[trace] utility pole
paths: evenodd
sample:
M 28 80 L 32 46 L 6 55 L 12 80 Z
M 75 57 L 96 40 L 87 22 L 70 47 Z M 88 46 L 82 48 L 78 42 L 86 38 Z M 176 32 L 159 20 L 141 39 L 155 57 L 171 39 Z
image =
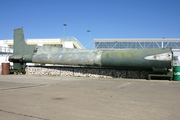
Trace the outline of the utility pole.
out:
M 68 25 L 64 24 L 63 23 L 64 28 L 63 26 L 63 37 L 66 37 L 65 36 L 65 27 Z M 65 39 L 66 38 L 64 38 L 64 39 Z
M 87 30 L 88 33 L 89 31 L 89 49 L 91 49 L 90 43 L 91 41 L 91 30 Z

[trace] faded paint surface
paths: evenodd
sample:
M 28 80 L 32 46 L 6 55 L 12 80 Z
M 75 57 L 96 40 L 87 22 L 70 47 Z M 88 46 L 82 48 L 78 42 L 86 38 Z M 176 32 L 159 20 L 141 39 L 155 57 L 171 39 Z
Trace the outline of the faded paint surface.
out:
M 171 49 L 139 49 L 119 50 L 106 51 L 96 50 L 89 50 L 60 48 L 58 47 L 39 47 L 41 46 L 37 47 L 36 46 L 37 52 L 35 52 L 32 58 L 32 62 L 39 63 L 54 64 L 71 65 L 92 66 L 113 67 L 128 69 L 144 69 L 161 68 L 171 68 L 172 54 Z M 149 56 L 154 56 L 154 54 L 157 58 L 153 60 L 149 59 Z M 168 59 L 165 58 L 169 57 L 168 58 Z
M 91 50 L 73 49 L 53 47 L 35 47 L 37 48 L 37 52 L 33 55 L 32 61 L 36 63 L 40 63 L 57 64 L 75 65 L 98 66 L 101 66 L 101 57 L 102 51 L 92 50 Z
M 110 67 L 112 66 L 120 68 L 131 69 L 152 69 L 153 67 L 158 68 L 171 68 L 171 66 L 172 54 L 171 49 L 167 48 L 169 49 L 134 49 L 122 50 L 104 51 L 102 54 L 102 58 L 101 60 L 102 66 Z M 151 61 L 153 60 L 147 60 L 145 59 L 148 55 L 149 56 L 160 54 L 163 54 L 161 53 L 166 53 L 170 55 L 169 59 L 167 60 L 160 60 L 162 61 L 157 60 Z
M 142 49 L 134 49 L 132 50 L 116 50 L 108 51 L 104 51 L 102 55 L 102 59 L 103 58 L 109 57 L 108 58 L 114 57 L 121 58 L 125 57 L 130 58 L 134 57 L 134 54 L 140 52 L 138 51 L 142 51 Z

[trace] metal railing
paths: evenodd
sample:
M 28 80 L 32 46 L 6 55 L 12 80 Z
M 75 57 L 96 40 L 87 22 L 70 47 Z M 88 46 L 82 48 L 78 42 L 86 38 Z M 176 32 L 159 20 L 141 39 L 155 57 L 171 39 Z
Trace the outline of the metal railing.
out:
M 43 39 L 27 39 L 25 40 L 27 44 L 52 44 L 55 43 L 53 44 L 63 43 L 63 41 L 72 41 L 77 43 L 81 48 L 81 49 L 85 49 L 85 47 L 78 41 L 76 37 L 64 37 L 62 38 L 55 38 L 49 39 L 51 38 Z M 8 39 L 3 41 L 5 43 L 3 44 L 13 45 L 13 40 Z
M 27 39 L 25 40 L 27 44 L 43 44 L 56 43 L 60 43 L 63 41 L 59 38 L 55 39 L 56 38 L 51 39 L 47 38 L 49 39 Z
M 0 53 L 6 54 L 7 53 L 13 53 L 13 48 L 0 46 Z
M 64 37 L 63 36 L 62 41 L 72 41 L 77 43 L 81 48 L 81 49 L 85 49 L 85 47 L 78 41 L 76 37 L 71 37 L 73 36 L 69 37 Z
M 13 44 L 13 40 L 11 39 L 6 39 L 2 41 L 4 42 L 2 43 L 7 44 Z

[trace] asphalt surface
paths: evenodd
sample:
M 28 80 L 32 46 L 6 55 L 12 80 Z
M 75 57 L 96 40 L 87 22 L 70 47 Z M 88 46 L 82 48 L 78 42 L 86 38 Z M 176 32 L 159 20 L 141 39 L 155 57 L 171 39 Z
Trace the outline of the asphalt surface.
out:
M 153 120 L 180 120 L 180 81 L 171 81 L 153 80 L 149 81 L 144 79 L 115 79 L 99 78 L 77 77 L 61 77 L 63 76 L 56 77 L 52 76 L 12 75 L 0 75 L 0 120 L 93 120 Z

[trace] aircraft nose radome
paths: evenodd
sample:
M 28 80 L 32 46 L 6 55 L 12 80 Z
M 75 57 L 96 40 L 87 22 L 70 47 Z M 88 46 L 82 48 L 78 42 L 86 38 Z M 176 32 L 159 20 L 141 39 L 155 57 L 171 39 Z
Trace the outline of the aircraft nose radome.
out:
M 172 59 L 172 53 L 170 52 L 167 53 L 159 54 L 148 56 L 147 55 L 144 59 L 148 60 L 152 60 L 163 61 L 171 61 Z

